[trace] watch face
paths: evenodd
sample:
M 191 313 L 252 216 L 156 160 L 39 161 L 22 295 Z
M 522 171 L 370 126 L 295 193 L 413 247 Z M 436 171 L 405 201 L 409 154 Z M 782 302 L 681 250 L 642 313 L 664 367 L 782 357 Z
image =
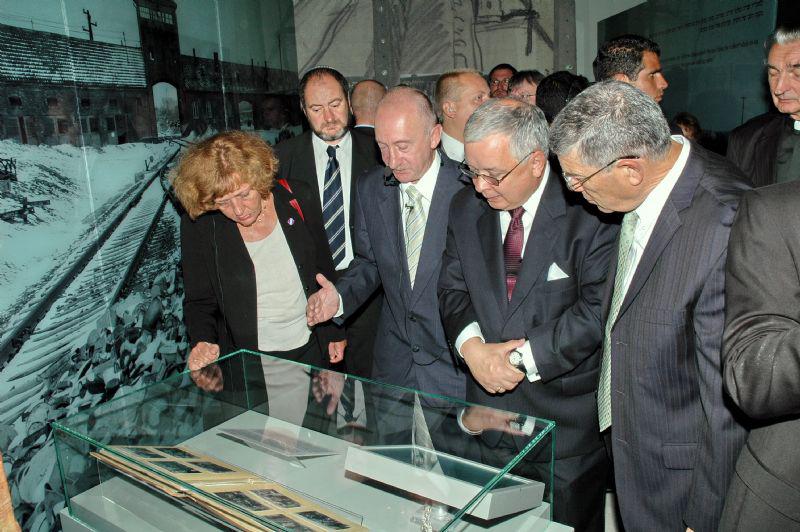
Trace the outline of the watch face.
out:
M 516 367 L 522 366 L 523 362 L 523 358 L 521 352 L 515 350 L 515 351 L 511 352 L 509 356 L 509 360 L 510 364 Z

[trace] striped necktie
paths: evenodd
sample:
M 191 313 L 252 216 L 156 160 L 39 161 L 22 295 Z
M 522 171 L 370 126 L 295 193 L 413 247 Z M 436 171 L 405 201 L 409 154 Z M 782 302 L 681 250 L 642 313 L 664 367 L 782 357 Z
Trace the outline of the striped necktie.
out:
M 336 156 L 336 150 L 339 146 L 328 146 L 327 153 L 329 157 L 325 173 L 323 197 L 323 217 L 325 228 L 334 265 L 338 267 L 345 257 L 345 223 L 343 193 L 339 166 Z
M 601 432 L 610 427 L 612 423 L 610 381 L 611 367 L 611 332 L 617 317 L 626 293 L 625 281 L 628 276 L 632 263 L 631 251 L 633 246 L 635 229 L 639 219 L 638 215 L 634 212 L 627 212 L 624 217 L 620 233 L 616 274 L 613 292 L 609 313 L 604 332 L 600 379 L 597 396 L 599 427 Z
M 405 191 L 406 198 L 405 203 L 405 208 L 408 209 L 406 217 L 405 228 L 405 239 L 407 260 L 410 283 L 413 289 L 423 239 L 426 220 L 425 214 L 421 199 L 421 195 L 414 185 L 409 185 Z
M 511 219 L 503 245 L 503 251 L 506 275 L 507 298 L 510 303 L 521 265 L 522 260 L 521 256 L 523 247 L 524 237 L 524 229 L 522 218 L 525 211 L 523 207 L 517 207 L 509 212 Z

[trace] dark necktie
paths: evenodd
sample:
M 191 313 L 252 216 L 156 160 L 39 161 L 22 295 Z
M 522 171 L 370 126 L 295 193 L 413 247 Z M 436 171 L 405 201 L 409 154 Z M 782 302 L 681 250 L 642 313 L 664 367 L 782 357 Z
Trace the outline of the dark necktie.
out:
M 522 216 L 524 212 L 523 206 L 510 210 L 511 220 L 503 245 L 503 252 L 505 265 L 507 294 L 508 301 L 511 301 L 514 288 L 517 280 L 517 276 L 520 269 L 522 260 L 521 255 L 523 247 L 524 237 L 524 230 L 522 220 Z
M 339 266 L 345 255 L 345 221 L 342 184 L 340 174 L 340 168 L 336 156 L 336 146 L 328 146 L 327 153 L 329 157 L 325 173 L 323 197 L 323 216 L 325 228 L 334 265 Z
M 343 390 L 340 399 L 344 412 L 343 416 L 346 423 L 351 423 L 356 419 L 354 415 L 355 407 L 355 381 L 351 378 L 345 379 L 345 381 Z

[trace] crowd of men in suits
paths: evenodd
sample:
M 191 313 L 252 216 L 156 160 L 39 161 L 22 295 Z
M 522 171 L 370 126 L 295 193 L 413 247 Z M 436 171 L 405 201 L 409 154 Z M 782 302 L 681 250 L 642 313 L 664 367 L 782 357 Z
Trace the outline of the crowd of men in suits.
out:
M 557 428 L 554 468 L 554 519 L 582 530 L 603 530 L 605 489 L 614 485 L 623 527 L 630 530 L 800 530 L 800 456 L 793 438 L 800 436 L 800 187 L 794 183 L 751 191 L 753 182 L 761 185 L 800 178 L 800 31 L 779 30 L 768 43 L 767 72 L 777 112 L 751 121 L 733 132 L 727 160 L 672 132 L 659 104 L 669 86 L 661 70 L 658 44 L 633 34 L 604 43 L 594 63 L 595 85 L 563 74 L 554 80 L 501 63 L 486 78 L 472 69 L 448 72 L 437 81 L 433 103 L 423 92 L 403 85 L 386 90 L 374 80 L 359 82 L 349 94 L 346 78 L 332 68 L 320 67 L 304 73 L 298 91 L 311 131 L 277 145 L 281 177 L 310 182 L 319 192 L 320 209 L 347 221 L 341 228 L 326 216 L 326 229 L 337 271 L 336 280 L 317 275 L 321 289 L 308 300 L 309 326 L 332 319 L 347 328 L 346 369 L 351 373 L 477 404 L 555 420 Z M 467 409 L 458 416 L 460 429 L 477 437 L 500 429 L 478 409 Z M 331 187 L 343 189 L 343 206 L 334 210 L 324 191 Z M 325 170 L 334 163 L 341 170 L 329 182 Z M 556 101 L 547 113 L 532 104 Z M 349 127 L 351 104 L 357 127 Z M 553 88 L 536 95 L 536 85 Z

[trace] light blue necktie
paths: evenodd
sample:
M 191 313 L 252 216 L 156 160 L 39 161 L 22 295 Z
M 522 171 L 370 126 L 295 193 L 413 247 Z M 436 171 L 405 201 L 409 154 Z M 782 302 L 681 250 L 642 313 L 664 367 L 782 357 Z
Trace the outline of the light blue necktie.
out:
M 405 206 L 408 210 L 405 225 L 405 237 L 407 261 L 411 287 L 413 288 L 422 245 L 426 221 L 424 209 L 421 200 L 422 196 L 414 185 L 409 185 L 405 191 L 406 199 Z
M 605 325 L 600 378 L 597 395 L 599 426 L 601 432 L 612 425 L 610 380 L 611 370 L 611 331 L 620 309 L 626 293 L 625 283 L 632 263 L 631 252 L 633 246 L 635 229 L 639 219 L 638 215 L 634 212 L 628 212 L 624 217 L 621 228 L 618 251 L 617 267 L 613 293 L 607 321 Z

